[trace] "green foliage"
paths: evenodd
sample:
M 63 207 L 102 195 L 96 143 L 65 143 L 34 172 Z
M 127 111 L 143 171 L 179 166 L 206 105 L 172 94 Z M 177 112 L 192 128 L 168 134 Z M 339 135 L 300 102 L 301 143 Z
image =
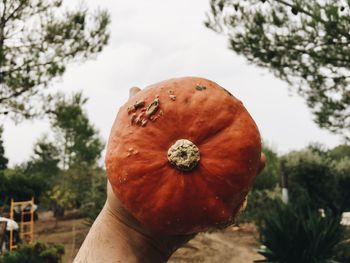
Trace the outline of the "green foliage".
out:
M 340 225 L 340 217 L 336 217 L 328 216 L 322 217 L 318 211 L 302 203 L 293 203 L 286 205 L 279 203 L 275 203 L 270 209 L 265 211 L 262 222 L 259 226 L 260 238 L 261 243 L 266 247 L 259 252 L 267 259 L 258 262 L 308 263 L 329 262 L 337 256 L 341 251 L 345 233 L 344 227 Z
M 78 208 L 86 202 L 97 202 L 92 206 L 100 207 L 100 200 L 97 198 L 105 199 L 105 193 L 97 192 L 91 192 L 100 189 L 99 183 L 101 170 L 98 167 L 98 162 L 104 145 L 98 134 L 98 132 L 89 120 L 87 115 L 83 108 L 87 101 L 80 92 L 68 98 L 60 94 L 51 101 L 50 110 L 51 122 L 55 136 L 55 141 L 51 141 L 48 137 L 44 136 L 38 140 L 33 149 L 33 154 L 31 158 L 28 162 L 10 169 L 5 169 L 4 174 L 0 172 L 0 202 L 5 201 L 6 197 L 8 202 L 12 197 L 16 200 L 28 200 L 34 195 L 36 202 L 43 201 L 49 206 L 48 199 L 56 210 L 64 211 L 65 209 Z
M 106 201 L 107 195 L 106 197 L 107 188 L 106 190 L 107 183 L 107 179 L 104 171 L 102 169 L 96 170 L 93 176 L 91 189 L 87 193 L 82 204 L 81 209 L 82 214 L 86 217 L 88 226 L 92 224 L 102 209 Z
M 5 193 L 7 189 L 5 188 L 7 187 L 5 179 L 4 170 L 7 168 L 8 160 L 5 156 L 5 151 L 2 138 L 3 129 L 0 125 L 0 206 L 1 208 L 2 202 L 6 202 L 6 198 L 7 198 Z
M 15 168 L 5 170 L 2 178 L 2 182 L 0 185 L 3 184 L 4 188 L 0 193 L 0 200 L 5 200 L 6 198 L 10 201 L 8 198 L 13 198 L 17 201 L 24 200 L 28 200 L 34 197 L 37 202 L 42 194 L 47 190 L 48 186 L 47 181 L 42 177 L 35 174 L 31 175 L 27 175 L 25 171 L 25 167 L 20 166 L 16 166 Z
M 76 193 L 72 189 L 71 190 L 67 184 L 64 184 L 64 180 L 60 180 L 60 184 L 55 185 L 51 191 L 49 191 L 49 198 L 57 205 L 61 208 L 65 210 L 67 209 L 71 209 L 75 207 Z
M 348 189 L 350 189 L 350 159 L 346 157 L 333 159 L 333 150 L 327 150 L 314 146 L 299 152 L 292 152 L 283 157 L 284 171 L 288 176 L 289 180 L 289 188 L 290 198 L 292 202 L 297 202 L 301 200 L 309 200 L 311 205 L 317 208 L 323 208 L 327 211 L 337 214 L 350 209 L 350 194 Z
M 249 193 L 247 200 L 247 206 L 245 210 L 236 218 L 236 222 L 239 223 L 254 221 L 256 223 L 260 223 L 266 211 L 277 201 L 281 201 L 281 189 L 277 185 L 274 189 L 254 190 Z
M 90 194 L 96 171 L 99 171 L 98 164 L 104 144 L 100 138 L 96 129 L 91 123 L 86 113 L 83 108 L 88 101 L 80 92 L 68 97 L 61 94 L 51 98 L 47 107 L 54 133 L 55 141 L 51 143 L 45 142 L 44 147 L 54 153 L 53 166 L 59 162 L 58 166 L 61 168 L 55 181 L 55 186 L 48 193 L 52 201 L 61 209 L 79 208 L 84 202 L 86 196 Z
M 292 152 L 285 156 L 283 161 L 284 165 L 284 172 L 288 175 L 289 185 L 289 190 L 291 202 L 296 202 L 309 200 L 315 208 L 320 208 L 331 209 L 332 212 L 339 213 L 340 208 L 336 202 L 337 188 L 337 183 L 335 175 L 332 169 L 332 163 L 325 156 L 308 150 L 297 152 Z
M 61 164 L 64 170 L 78 165 L 81 166 L 94 167 L 101 155 L 101 152 L 104 147 L 104 144 L 101 140 L 95 127 L 90 122 L 86 112 L 82 109 L 87 102 L 87 99 L 81 93 L 77 93 L 69 97 L 59 94 L 52 99 L 53 109 L 49 110 L 51 119 L 51 123 L 54 130 L 56 139 L 55 144 L 61 154 Z
M 338 262 L 345 263 L 350 262 L 350 228 L 348 227 L 345 232 L 345 242 L 344 242 L 340 245 L 340 249 L 336 255 L 335 260 Z
M 350 112 L 350 91 L 349 87 L 350 77 L 350 49 L 349 45 L 350 39 L 349 29 L 350 19 L 350 2 L 333 0 L 328 1 L 316 0 L 303 0 L 293 1 L 287 0 L 264 1 L 248 0 L 244 1 L 228 0 L 210 0 L 211 9 L 207 17 L 206 26 L 215 31 L 228 37 L 230 49 L 243 56 L 251 63 L 270 70 L 279 78 L 285 81 L 297 90 L 299 94 L 305 98 L 309 107 L 313 111 L 316 123 L 321 127 L 336 133 L 340 133 L 349 140 Z
M 0 173 L 5 169 L 7 168 L 8 160 L 5 156 L 5 148 L 4 150 L 2 135 L 3 131 L 3 127 L 1 125 L 0 127 Z
M 339 251 L 336 255 L 335 258 L 335 262 L 339 262 L 344 263 L 350 262 L 350 242 L 349 242 L 342 244 Z
M 62 262 L 62 257 L 64 253 L 64 249 L 63 245 L 57 244 L 50 244 L 38 241 L 27 245 L 20 245 L 15 251 L 11 252 L 5 252 L 4 256 L 0 257 L 0 263 L 58 263 Z
M 57 183 L 48 194 L 50 199 L 54 202 L 55 205 L 62 209 L 61 214 L 62 216 L 65 210 L 75 208 L 79 208 L 83 216 L 86 217 L 89 224 L 93 222 L 101 210 L 106 200 L 106 187 L 107 179 L 105 173 L 105 171 L 100 168 L 85 170 L 75 167 L 62 172 Z
M 59 93 L 55 98 L 50 98 L 47 108 L 50 112 L 51 122 L 53 128 L 55 140 L 51 140 L 46 136 L 41 137 L 34 146 L 32 156 L 28 162 L 10 169 L 7 169 L 0 173 L 0 202 L 9 202 L 10 198 L 17 200 L 28 200 L 34 195 L 36 202 L 43 202 L 46 207 L 53 206 L 56 212 L 74 208 L 79 208 L 86 202 L 90 203 L 95 202 L 91 208 L 97 211 L 101 201 L 97 199 L 105 199 L 105 193 L 91 191 L 99 190 L 100 186 L 97 182 L 101 181 L 100 176 L 101 171 L 98 164 L 104 144 L 100 138 L 96 129 L 89 120 L 87 114 L 83 108 L 87 100 L 81 93 L 77 93 L 68 98 Z M 92 209 L 89 213 L 94 213 Z
M 264 172 L 256 178 L 264 176 L 259 182 L 257 179 L 254 185 L 248 196 L 248 204 L 245 210 L 237 219 L 238 222 L 252 221 L 259 222 L 267 209 L 277 200 L 281 200 L 281 190 L 278 186 L 278 176 L 281 168 L 289 179 L 289 192 L 290 202 L 307 202 L 315 209 L 323 208 L 326 212 L 334 215 L 338 215 L 343 212 L 350 210 L 350 159 L 347 154 L 348 145 L 341 145 L 329 150 L 323 146 L 318 144 L 313 144 L 301 151 L 294 151 L 280 158 L 270 149 L 265 147 L 264 151 L 267 157 L 267 165 Z
M 330 150 L 328 153 L 331 159 L 332 158 L 334 160 L 340 161 L 341 159 L 346 158 L 350 159 L 350 145 L 345 144 L 341 144 Z
M 0 114 L 8 114 L 15 118 L 22 117 L 28 118 L 36 116 L 39 112 L 43 113 L 41 107 L 45 103 L 48 93 L 45 89 L 53 78 L 60 76 L 66 71 L 66 64 L 77 61 L 84 61 L 100 52 L 107 43 L 109 38 L 108 26 L 110 22 L 109 14 L 104 10 L 99 10 L 94 13 L 89 13 L 82 5 L 74 10 L 65 10 L 62 5 L 62 0 L 45 1 L 41 0 L 27 0 L 23 1 L 13 0 L 0 1 L 0 79 L 1 91 L 0 100 L 1 110 Z
M 341 210 L 348 211 L 350 211 L 350 193 L 349 188 L 350 190 L 350 158 L 346 157 L 335 163 L 334 168 L 336 174 L 337 180 L 337 202 L 341 208 Z
M 7 199 L 8 203 L 12 197 L 16 201 L 21 200 L 28 200 L 35 196 L 35 200 L 38 204 L 46 195 L 46 192 L 51 189 L 57 178 L 59 171 L 58 163 L 59 161 L 58 152 L 54 144 L 47 141 L 46 137 L 42 137 L 35 145 L 33 149 L 34 153 L 29 161 L 13 168 L 9 168 L 3 171 L 3 175 L 0 174 L 0 201 Z
M 263 151 L 265 155 L 267 160 L 266 165 L 263 171 L 256 178 L 253 187 L 253 191 L 260 190 L 270 189 L 271 190 L 275 188 L 277 186 L 279 182 L 280 172 L 280 168 L 279 159 L 277 155 L 273 150 L 266 146 L 263 146 Z
M 51 188 L 57 178 L 58 174 L 59 174 L 60 170 L 58 165 L 60 160 L 59 152 L 57 148 L 54 143 L 50 142 L 47 137 L 43 137 L 38 140 L 34 146 L 33 150 L 33 154 L 30 160 L 25 165 L 25 173 L 29 176 L 34 176 L 39 177 L 45 180 L 49 188 Z
M 8 197 L 6 193 L 7 193 L 7 181 L 5 176 L 3 172 L 1 170 L 0 173 L 0 208 L 3 204 L 4 203 L 8 201 Z
M 237 217 L 236 222 L 241 223 L 239 222 L 253 221 L 257 222 L 261 220 L 261 214 L 274 202 L 281 199 L 281 190 L 279 186 L 280 170 L 280 161 L 278 156 L 272 149 L 265 145 L 264 144 L 263 151 L 267 160 L 266 165 L 263 171 L 257 176 L 250 192 L 247 199 L 247 206 L 245 210 Z

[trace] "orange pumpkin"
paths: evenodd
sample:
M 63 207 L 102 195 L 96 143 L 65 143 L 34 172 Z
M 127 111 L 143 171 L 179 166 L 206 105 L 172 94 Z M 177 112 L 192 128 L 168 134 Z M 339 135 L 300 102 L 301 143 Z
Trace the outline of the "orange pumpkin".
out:
M 231 222 L 244 202 L 253 180 L 258 173 L 261 153 L 261 140 L 257 126 L 241 102 L 216 83 L 202 78 L 186 77 L 167 80 L 150 86 L 139 92 L 121 107 L 111 131 L 106 158 L 106 166 L 108 177 L 114 192 L 128 211 L 143 224 L 156 231 L 168 234 L 188 234 L 206 230 L 213 227 L 225 226 Z

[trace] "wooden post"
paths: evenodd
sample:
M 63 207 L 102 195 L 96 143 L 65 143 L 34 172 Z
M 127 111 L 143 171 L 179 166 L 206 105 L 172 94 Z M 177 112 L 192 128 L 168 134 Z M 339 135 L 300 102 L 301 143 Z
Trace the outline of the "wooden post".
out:
M 10 252 L 12 251 L 14 247 L 13 244 L 13 227 L 11 223 L 10 225 L 10 233 L 9 244 L 9 248 Z M 13 220 L 14 220 L 14 216 L 13 212 L 14 208 L 14 203 L 13 198 L 11 198 L 10 213 L 10 219 Z
M 32 204 L 31 207 L 30 222 L 30 233 L 31 231 L 30 238 L 30 242 L 33 242 L 34 238 L 34 205 L 35 205 L 34 201 L 34 197 L 33 196 L 31 200 Z

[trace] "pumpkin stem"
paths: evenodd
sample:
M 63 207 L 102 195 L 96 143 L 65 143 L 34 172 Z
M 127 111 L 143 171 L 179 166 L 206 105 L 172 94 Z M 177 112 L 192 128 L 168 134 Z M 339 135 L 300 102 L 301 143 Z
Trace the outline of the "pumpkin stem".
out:
M 199 162 L 200 158 L 200 155 L 198 147 L 193 143 L 190 141 L 186 139 L 179 139 L 169 148 L 168 153 L 168 158 L 169 162 L 179 170 L 182 171 L 191 171 L 196 167 Z

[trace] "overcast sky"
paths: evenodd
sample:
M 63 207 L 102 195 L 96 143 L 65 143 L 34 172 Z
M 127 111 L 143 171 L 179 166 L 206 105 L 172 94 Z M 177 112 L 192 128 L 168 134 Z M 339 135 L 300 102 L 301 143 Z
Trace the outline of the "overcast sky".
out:
M 126 101 L 129 88 L 133 86 L 143 87 L 169 78 L 185 76 L 198 76 L 211 79 L 227 89 L 235 96 L 242 100 L 259 127 L 264 140 L 280 154 L 293 150 L 301 149 L 311 142 L 319 142 L 331 147 L 341 143 L 341 138 L 317 127 L 312 121 L 312 117 L 303 100 L 292 92 L 288 92 L 288 88 L 285 83 L 277 79 L 269 72 L 248 64 L 243 57 L 239 57 L 227 49 L 227 40 L 204 27 L 205 13 L 210 8 L 207 0 L 182 0 L 172 1 L 168 0 L 126 1 L 116 0 L 112 1 L 104 0 L 86 2 L 93 9 L 98 6 L 109 10 L 112 21 L 110 29 L 111 37 L 109 44 L 96 59 L 83 64 L 69 66 L 67 71 L 61 79 L 53 82 L 51 88 L 67 92 L 82 90 L 89 99 L 86 109 L 92 122 L 99 130 L 102 137 L 106 141 L 118 108 Z M 25 121 L 17 126 L 6 120 L 4 136 L 6 154 L 12 165 L 27 160 L 32 152 L 32 147 L 37 138 L 44 133 L 50 133 L 48 121 Z

